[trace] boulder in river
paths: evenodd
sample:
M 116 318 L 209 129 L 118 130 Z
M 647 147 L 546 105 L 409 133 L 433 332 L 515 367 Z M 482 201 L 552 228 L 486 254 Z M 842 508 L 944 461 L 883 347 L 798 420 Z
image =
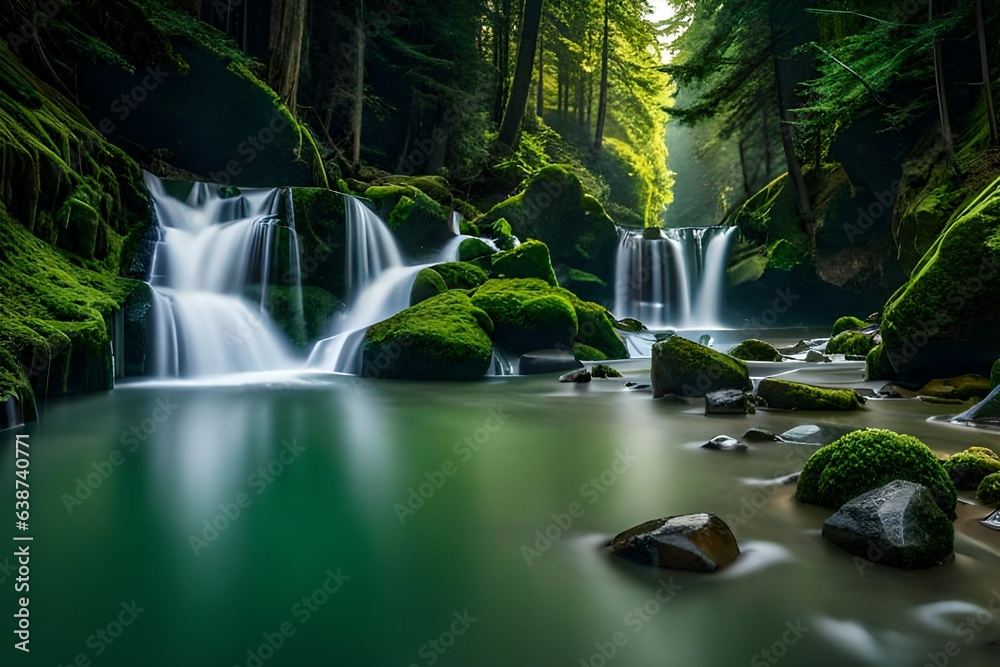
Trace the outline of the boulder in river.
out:
M 646 522 L 621 533 L 612 540 L 610 547 L 611 553 L 631 561 L 666 568 L 708 572 L 712 572 L 732 562 L 741 553 L 736 540 L 728 525 L 714 514 L 700 513 L 662 518 Z
M 711 449 L 719 451 L 736 451 L 745 452 L 749 449 L 747 445 L 732 437 L 727 435 L 720 435 L 713 438 L 701 446 L 702 448 Z
M 738 414 L 743 415 L 756 413 L 755 402 L 752 394 L 736 389 L 726 389 L 707 393 L 705 397 L 705 414 Z
M 977 500 L 984 505 L 995 507 L 1000 507 L 1000 473 L 994 473 L 984 478 L 977 490 Z
M 758 396 L 769 408 L 787 410 L 838 411 L 857 410 L 866 402 L 853 389 L 827 388 L 771 378 L 764 378 L 759 384 L 757 391 Z
M 730 356 L 743 361 L 758 361 L 777 362 L 782 360 L 782 355 L 773 346 L 766 342 L 755 339 L 746 339 L 734 347 L 729 352 Z
M 749 390 L 753 387 L 745 364 L 741 361 L 679 336 L 675 335 L 652 345 L 651 379 L 654 399 L 670 393 L 688 397 L 703 397 L 710 392 L 725 389 Z
M 868 325 L 868 322 L 852 316 L 845 316 L 837 319 L 833 326 L 831 337 L 834 337 L 846 331 L 865 329 Z
M 776 442 L 781 440 L 781 438 L 772 432 L 759 428 L 755 427 L 748 430 L 743 437 L 746 440 L 767 442 L 765 441 Z
M 559 382 L 566 383 L 590 383 L 592 376 L 589 370 L 584 368 L 574 370 L 559 377 Z
M 606 364 L 596 364 L 591 369 L 591 373 L 594 378 L 608 379 L 609 378 L 619 378 L 623 377 L 622 373 L 616 369 Z
M 499 277 L 514 278 L 536 278 L 541 279 L 553 286 L 559 286 L 552 266 L 548 247 L 544 243 L 530 238 L 513 249 L 498 253 L 492 256 L 492 269 L 494 274 Z
M 859 331 L 845 331 L 830 339 L 825 350 L 826 354 L 833 354 L 856 355 L 864 358 L 875 345 L 874 341 L 874 337 Z
M 832 359 L 817 350 L 810 350 L 806 352 L 805 359 L 806 362 L 815 363 L 828 363 L 832 361 Z
M 984 478 L 992 474 L 1000 472 L 1000 461 L 992 451 L 984 448 L 977 447 L 952 455 L 942 465 L 949 474 L 958 490 L 972 491 L 978 489 Z
M 834 424 L 802 424 L 782 433 L 778 436 L 782 441 L 796 443 L 820 445 L 827 445 L 855 430 L 855 429 Z
M 876 563 L 901 568 L 920 568 L 933 566 L 946 561 L 953 551 L 954 531 L 951 521 L 936 504 L 933 496 L 924 486 L 908 481 L 896 480 L 849 501 L 823 524 L 822 537 L 848 552 Z

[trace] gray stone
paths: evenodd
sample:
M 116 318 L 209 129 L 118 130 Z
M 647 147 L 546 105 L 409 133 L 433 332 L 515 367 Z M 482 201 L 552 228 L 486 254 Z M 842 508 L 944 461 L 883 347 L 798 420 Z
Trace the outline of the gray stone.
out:
M 746 452 L 748 448 L 746 444 L 728 435 L 720 435 L 713 438 L 701 446 L 703 448 L 712 449 L 720 451 L 739 451 Z
M 810 362 L 823 363 L 830 362 L 833 360 L 817 350 L 809 350 L 806 354 L 805 361 Z
M 781 441 L 807 444 L 826 445 L 857 429 L 829 424 L 805 424 L 793 428 L 778 435 Z
M 726 389 L 707 393 L 705 397 L 705 414 L 752 414 L 756 412 L 754 399 L 752 395 L 740 390 Z
M 646 522 L 617 535 L 612 541 L 610 547 L 611 553 L 631 561 L 665 568 L 711 572 L 732 562 L 740 553 L 737 542 L 728 525 L 714 514 L 701 513 L 662 518 Z
M 953 552 L 954 530 L 951 522 L 938 506 L 927 487 L 907 481 L 897 480 L 847 502 L 823 524 L 822 537 L 848 552 L 871 562 L 901 568 L 914 568 L 929 567 L 946 561 Z
M 751 441 L 779 441 L 782 439 L 772 432 L 765 429 L 755 427 L 750 429 L 744 434 L 743 439 Z
M 559 382 L 568 383 L 589 383 L 591 380 L 591 374 L 589 370 L 585 369 L 578 369 L 565 374 L 559 377 Z

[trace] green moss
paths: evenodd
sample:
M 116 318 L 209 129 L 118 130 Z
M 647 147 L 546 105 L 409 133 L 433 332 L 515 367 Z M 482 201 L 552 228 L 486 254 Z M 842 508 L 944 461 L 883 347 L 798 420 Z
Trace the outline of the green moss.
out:
M 599 350 L 610 359 L 623 359 L 628 358 L 629 354 L 625 345 L 615 328 L 615 320 L 607 309 L 596 303 L 582 300 L 567 290 L 562 291 L 570 296 L 576 312 L 579 324 L 579 329 L 577 333 L 577 341 L 584 343 Z
M 770 362 L 781 361 L 782 356 L 773 346 L 766 342 L 754 339 L 747 339 L 736 346 L 729 351 L 730 356 L 745 361 L 766 361 Z
M 654 343 L 652 347 L 651 378 L 654 397 L 673 394 L 691 397 L 702 397 L 707 393 L 721 389 L 732 389 L 751 390 L 752 384 L 745 363 L 739 360 L 674 334 L 665 340 Z
M 860 409 L 864 402 L 852 389 L 832 389 L 772 378 L 764 378 L 758 385 L 757 393 L 767 406 L 773 409 L 819 411 L 844 411 Z
M 324 188 L 298 188 L 292 188 L 292 196 L 296 229 L 301 239 L 303 251 L 301 266 L 303 284 L 321 288 L 341 300 L 347 298 L 345 273 L 347 238 L 345 200 L 344 195 Z
M 949 474 L 958 490 L 976 490 L 984 478 L 989 475 L 1000 471 L 1000 460 L 984 456 L 976 452 L 964 451 L 951 456 L 943 465 L 945 469 Z
M 995 507 L 1000 507 L 1000 473 L 994 473 L 983 479 L 978 488 L 976 495 L 978 501 L 984 505 Z
M 622 373 L 613 367 L 603 364 L 597 364 L 591 368 L 591 373 L 594 378 L 619 378 L 623 377 Z
M 479 237 L 481 233 L 480 229 L 466 218 L 461 218 L 459 225 L 459 232 L 461 234 L 473 237 Z
M 638 320 L 634 318 L 624 318 L 615 322 L 615 328 L 627 332 L 638 332 L 647 328 Z
M 362 374 L 371 377 L 422 380 L 471 380 L 482 376 L 488 370 L 492 355 L 492 343 L 489 336 L 493 331 L 493 325 L 488 315 L 482 310 L 474 306 L 467 295 L 457 291 L 449 291 L 430 298 L 384 321 L 371 326 L 365 335 Z
M 602 361 L 607 360 L 607 356 L 599 350 L 597 349 L 581 343 L 575 343 L 573 346 L 573 351 L 576 358 L 582 361 Z
M 487 274 L 476 265 L 466 262 L 449 262 L 436 265 L 432 267 L 444 281 L 448 289 L 472 290 L 484 284 L 488 279 Z
M 442 206 L 449 209 L 454 205 L 450 187 L 447 181 L 439 176 L 412 176 L 394 175 L 387 178 L 391 184 L 409 186 L 417 189 Z
M 864 356 L 868 354 L 874 346 L 873 338 L 863 333 L 856 331 L 844 331 L 830 339 L 825 350 L 827 354 L 839 354 L 859 356 Z
M 888 380 L 892 380 L 899 379 L 889 360 L 882 343 L 872 348 L 867 355 L 865 361 L 865 381 Z
M 344 310 L 344 304 L 338 299 L 324 289 L 307 285 L 301 287 L 301 298 L 302 306 L 300 311 L 297 303 L 295 287 L 283 285 L 273 285 L 268 288 L 268 311 L 277 326 L 298 349 L 305 349 L 325 333 L 325 326 L 332 316 Z
M 476 238 L 470 238 L 462 241 L 459 246 L 458 252 L 459 260 L 465 262 L 470 262 L 480 258 L 492 256 L 495 252 L 489 245 L 480 239 Z
M 410 293 L 410 305 L 413 306 L 429 298 L 449 290 L 440 274 L 438 274 L 434 269 L 426 268 L 419 271 L 416 276 Z
M 548 249 L 545 244 L 535 240 L 527 240 L 516 248 L 492 255 L 492 264 L 493 274 L 501 278 L 539 278 L 554 286 L 559 285 L 552 267 Z
M 957 497 L 955 487 L 949 475 L 926 445 L 916 438 L 882 429 L 867 429 L 853 432 L 822 448 L 812 455 L 805 465 L 798 482 L 797 497 L 803 502 L 837 509 L 849 500 L 898 479 L 923 485 L 931 492 L 937 504 L 947 516 L 953 518 Z
M 453 235 L 450 219 L 450 209 L 444 207 L 417 188 L 405 185 L 388 185 L 386 186 L 372 186 L 365 191 L 365 196 L 371 200 L 375 211 L 392 229 L 404 251 L 412 255 L 426 254 L 435 251 Z
M 833 326 L 831 337 L 835 337 L 844 332 L 862 329 L 869 325 L 864 320 L 851 316 L 845 316 L 837 319 Z
M 471 222 L 480 216 L 481 212 L 474 206 L 470 203 L 462 199 L 454 198 L 453 203 L 454 209 L 462 215 L 466 223 L 475 227 Z M 475 233 L 470 235 L 479 236 L 478 228 Z M 461 233 L 468 233 L 464 231 Z

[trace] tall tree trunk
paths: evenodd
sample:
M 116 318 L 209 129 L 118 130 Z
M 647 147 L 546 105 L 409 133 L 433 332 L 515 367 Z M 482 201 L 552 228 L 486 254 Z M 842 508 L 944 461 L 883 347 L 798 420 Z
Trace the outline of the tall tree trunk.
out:
M 544 35 L 540 33 L 539 37 L 538 52 L 538 81 L 536 95 L 536 114 L 540 117 L 544 117 Z
M 602 51 L 601 76 L 600 83 L 598 109 L 595 133 L 594 149 L 599 152 L 602 147 L 604 129 L 606 119 L 608 84 L 609 27 L 609 0 L 605 0 Z
M 514 75 L 498 139 L 503 144 L 513 146 L 516 142 L 528 97 L 541 15 L 543 0 L 525 0 Z
M 294 115 L 296 111 L 296 102 L 307 5 L 307 0 L 273 0 L 271 7 L 271 26 L 268 53 L 268 83 Z
M 364 20 L 364 0 L 358 0 L 358 12 L 356 30 L 357 49 L 353 117 L 353 135 L 352 168 L 357 174 L 360 161 L 363 101 L 364 95 L 365 41 Z
M 1000 133 L 994 103 L 988 54 L 988 48 L 982 4 L 982 0 L 975 0 L 975 7 L 980 50 L 980 56 L 983 75 L 983 93 L 985 97 L 991 137 L 991 145 L 996 146 L 1000 141 Z
M 943 46 L 940 40 L 935 39 L 933 45 L 933 54 L 935 77 L 935 84 L 939 114 L 941 135 L 945 145 L 946 154 L 953 169 L 958 172 L 954 149 L 954 143 L 946 92 L 946 80 L 944 71 Z M 935 0 L 928 0 L 929 21 L 933 21 L 935 14 Z
M 584 123 L 584 73 L 581 66 L 577 73 L 576 92 L 576 99 L 575 103 L 578 119 L 578 124 L 582 126 Z

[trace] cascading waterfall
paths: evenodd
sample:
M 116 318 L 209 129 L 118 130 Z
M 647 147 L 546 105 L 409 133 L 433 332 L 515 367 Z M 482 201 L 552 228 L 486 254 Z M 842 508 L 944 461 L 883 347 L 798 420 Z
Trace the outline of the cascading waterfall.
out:
M 662 238 L 643 238 L 643 234 L 621 229 L 617 257 L 615 311 L 616 317 L 633 317 L 653 328 L 719 328 L 730 242 L 735 228 L 721 227 L 663 229 Z
M 281 224 L 277 216 L 282 191 L 275 189 L 245 189 L 233 197 L 221 197 L 218 185 L 195 182 L 185 201 L 171 195 L 161 180 L 147 172 L 145 179 L 161 234 L 154 255 L 149 285 L 153 288 L 152 319 L 153 375 L 170 377 L 195 376 L 286 368 L 296 364 L 282 335 L 266 313 L 268 292 L 273 282 L 271 271 L 278 263 L 277 251 L 284 242 L 289 255 L 285 263 L 284 286 L 291 290 L 291 300 L 301 316 L 301 293 L 298 244 L 289 200 L 287 226 Z

